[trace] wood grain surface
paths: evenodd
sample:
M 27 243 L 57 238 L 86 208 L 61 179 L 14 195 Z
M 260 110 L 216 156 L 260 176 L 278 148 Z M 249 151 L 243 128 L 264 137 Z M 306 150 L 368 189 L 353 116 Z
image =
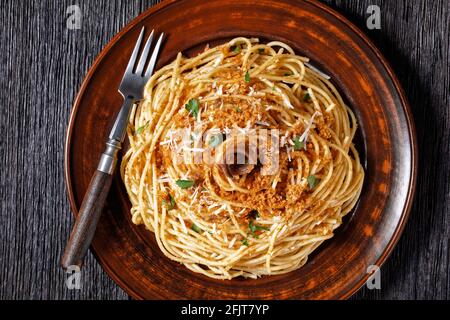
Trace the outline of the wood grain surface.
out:
M 0 131 L 1 186 L 0 247 L 0 299 L 128 299 L 127 295 L 110 280 L 89 254 L 83 274 L 81 290 L 68 290 L 65 285 L 66 276 L 60 268 L 58 262 L 73 222 L 65 190 L 63 175 L 63 159 L 64 137 L 73 100 L 89 67 L 100 50 L 126 23 L 152 5 L 154 1 L 77 1 L 83 13 L 82 30 L 67 30 L 66 25 L 66 9 L 73 1 L 6 1 L 0 10 L 0 17 L 4 26 L 1 30 Z M 381 271 L 382 290 L 363 289 L 355 295 L 354 299 L 397 299 L 406 298 L 445 299 L 450 297 L 450 253 L 448 249 L 450 224 L 450 149 L 450 94 L 449 36 L 450 6 L 448 1 L 393 1 L 354 0 L 350 1 L 324 1 L 356 24 L 370 37 L 392 65 L 406 92 L 415 116 L 420 152 L 417 194 L 408 224 L 398 245 Z M 381 7 L 381 30 L 369 30 L 365 27 L 366 9 L 372 3 Z

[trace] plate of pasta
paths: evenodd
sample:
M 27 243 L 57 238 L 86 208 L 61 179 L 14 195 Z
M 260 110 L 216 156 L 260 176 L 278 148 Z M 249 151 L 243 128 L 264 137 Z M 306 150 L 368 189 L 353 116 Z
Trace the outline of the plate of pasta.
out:
M 120 158 L 120 165 L 92 246 L 97 259 L 108 274 L 135 299 L 344 299 L 354 293 L 386 259 L 401 234 L 407 219 L 415 186 L 417 150 L 413 122 L 403 91 L 384 58 L 363 34 L 347 20 L 324 5 L 313 1 L 227 1 L 214 1 L 168 1 L 153 7 L 135 19 L 116 36 L 100 54 L 86 78 L 73 108 L 66 141 L 66 180 L 72 209 L 77 212 L 111 123 L 120 106 L 120 95 L 111 93 L 117 86 L 139 30 L 145 25 L 167 34 L 155 73 L 146 84 L 143 100 L 134 106 L 127 131 L 127 141 Z

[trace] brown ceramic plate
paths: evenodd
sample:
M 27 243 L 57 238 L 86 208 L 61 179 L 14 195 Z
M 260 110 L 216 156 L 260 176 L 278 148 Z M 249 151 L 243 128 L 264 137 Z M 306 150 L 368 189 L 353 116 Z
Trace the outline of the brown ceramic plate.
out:
M 104 145 L 109 129 L 122 101 L 117 89 L 130 54 L 142 25 L 168 35 L 158 62 L 160 66 L 172 60 L 179 51 L 191 55 L 207 44 L 213 45 L 241 35 L 258 37 L 263 40 L 281 40 L 291 45 L 298 53 L 310 57 L 313 63 L 330 76 L 356 114 L 360 124 L 358 148 L 365 161 L 366 177 L 359 204 L 354 212 L 339 229 L 335 237 L 322 245 L 302 268 L 284 275 L 268 276 L 258 279 L 214 280 L 190 271 L 182 265 L 172 262 L 161 253 L 152 235 L 141 227 L 134 226 L 130 220 L 130 205 L 118 173 L 92 245 L 92 249 L 103 268 L 125 291 L 135 298 L 160 299 L 337 299 L 349 297 L 361 287 L 368 278 L 367 270 L 370 265 L 380 266 L 386 259 L 398 240 L 406 222 L 411 205 L 416 178 L 417 150 L 413 121 L 406 99 L 397 80 L 381 54 L 359 30 L 342 16 L 317 1 L 189 0 L 163 2 L 139 16 L 119 33 L 100 54 L 87 76 L 74 105 L 68 129 L 65 156 L 65 169 L 68 191 L 73 212 L 77 212 Z

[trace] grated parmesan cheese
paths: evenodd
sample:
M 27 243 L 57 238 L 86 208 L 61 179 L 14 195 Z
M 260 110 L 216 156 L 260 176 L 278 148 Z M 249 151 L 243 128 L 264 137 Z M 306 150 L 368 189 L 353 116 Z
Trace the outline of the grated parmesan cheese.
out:
M 267 126 L 270 126 L 270 124 L 266 122 L 262 121 L 256 121 L 255 123 L 259 125 L 265 126 L 269 127 Z
M 307 62 L 303 63 L 310 68 L 310 69 L 314 71 L 320 75 L 324 78 L 328 80 L 332 79 L 331 78 L 330 76 L 319 70 L 319 69 Z
M 326 112 L 328 113 L 332 111 L 335 107 L 335 104 L 333 103 L 327 107 Z
M 300 141 L 304 141 L 304 147 L 306 150 L 306 143 L 309 133 L 309 132 L 312 127 L 312 126 L 315 116 L 319 114 L 316 110 L 308 122 L 307 126 L 304 132 L 300 137 L 299 139 Z
M 180 222 L 180 223 L 182 226 L 184 233 L 186 233 L 187 235 L 188 231 L 186 227 L 185 223 L 181 216 L 179 212 L 178 212 L 177 216 Z
M 233 246 L 237 238 L 236 234 L 230 242 L 228 246 L 228 247 L 230 250 Z

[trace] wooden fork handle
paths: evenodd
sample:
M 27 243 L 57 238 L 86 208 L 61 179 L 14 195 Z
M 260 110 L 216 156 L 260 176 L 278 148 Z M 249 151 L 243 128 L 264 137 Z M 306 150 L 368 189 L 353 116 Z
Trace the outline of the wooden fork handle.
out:
M 66 269 L 71 266 L 77 266 L 81 268 L 84 258 L 94 236 L 97 225 L 100 217 L 108 194 L 111 186 L 113 176 L 111 174 L 96 170 L 90 182 L 88 189 L 84 198 L 64 253 L 61 262 L 62 267 Z

